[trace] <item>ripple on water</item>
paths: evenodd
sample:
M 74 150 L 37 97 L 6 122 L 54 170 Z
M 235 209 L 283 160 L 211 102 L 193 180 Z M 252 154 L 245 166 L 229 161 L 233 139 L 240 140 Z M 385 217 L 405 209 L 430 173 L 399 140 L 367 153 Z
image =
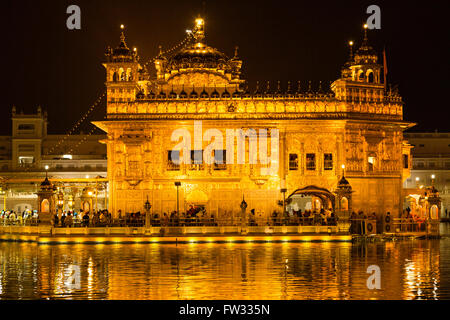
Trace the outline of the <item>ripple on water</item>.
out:
M 8 243 L 0 243 L 0 299 L 7 299 L 187 299 L 450 299 L 450 237 L 440 240 L 423 240 L 360 244 L 336 243 L 234 244 L 140 245 L 43 245 Z M 368 290 L 366 283 L 369 274 L 365 272 L 369 265 L 379 265 L 381 272 L 381 290 Z M 80 273 L 79 289 L 71 287 L 66 283 L 70 265 L 78 266 Z

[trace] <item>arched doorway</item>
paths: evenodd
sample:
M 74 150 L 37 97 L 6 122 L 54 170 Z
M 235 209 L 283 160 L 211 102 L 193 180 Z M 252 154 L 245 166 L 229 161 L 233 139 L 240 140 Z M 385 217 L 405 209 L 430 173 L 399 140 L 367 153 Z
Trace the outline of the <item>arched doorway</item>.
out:
M 41 203 L 41 211 L 42 213 L 46 213 L 50 212 L 50 208 L 48 199 L 44 199 Z
M 185 200 L 185 204 L 184 206 L 185 210 L 184 212 L 188 213 L 191 215 L 195 215 L 197 216 L 200 212 L 200 215 L 207 215 L 209 210 L 208 205 L 209 198 L 208 197 L 206 193 L 201 190 L 197 189 L 193 190 L 193 191 L 186 195 Z
M 304 211 L 306 210 L 319 211 L 322 209 L 334 211 L 335 207 L 335 197 L 329 190 L 315 186 L 307 186 L 307 187 L 295 190 L 293 193 L 291 193 L 287 199 L 287 210 L 290 211 L 294 210 L 295 211 L 301 210 Z
M 430 211 L 430 213 L 431 219 L 435 220 L 439 219 L 439 210 L 437 205 L 432 205 Z

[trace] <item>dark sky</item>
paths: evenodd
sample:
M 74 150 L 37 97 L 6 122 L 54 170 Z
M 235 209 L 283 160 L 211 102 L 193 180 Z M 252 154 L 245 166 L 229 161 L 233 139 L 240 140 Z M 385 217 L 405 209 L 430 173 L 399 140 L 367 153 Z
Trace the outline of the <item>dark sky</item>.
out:
M 369 31 L 369 38 L 382 57 L 382 47 L 386 46 L 390 84 L 397 84 L 405 102 L 404 114 L 406 120 L 420 123 L 414 130 L 430 130 L 449 131 L 448 98 L 450 90 L 449 71 L 449 51 L 448 1 L 281 1 L 222 1 L 82 0 L 8 0 L 2 2 L 1 12 L 2 36 L 2 81 L 6 84 L 1 106 L 0 134 L 10 134 L 10 112 L 12 104 L 29 113 L 39 105 L 49 112 L 49 133 L 63 133 L 69 130 L 96 99 L 104 87 L 105 73 L 102 63 L 106 46 L 118 46 L 121 22 L 126 25 L 126 35 L 129 46 L 137 46 L 142 60 L 146 61 L 156 55 L 159 43 L 166 49 L 181 41 L 199 13 L 205 12 L 207 43 L 231 56 L 237 44 L 240 48 L 240 55 L 244 62 L 244 76 L 252 87 L 257 80 L 280 80 L 286 87 L 286 82 L 300 80 L 327 83 L 338 78 L 341 67 L 348 57 L 347 41 L 354 40 L 357 47 L 362 37 L 362 26 L 367 19 L 366 8 L 372 4 L 380 5 L 382 29 Z M 72 4 L 80 5 L 82 15 L 82 30 L 70 32 L 66 27 L 66 8 Z M 89 120 L 103 119 L 104 105 L 94 112 Z M 81 128 L 87 132 L 91 126 L 87 123 Z

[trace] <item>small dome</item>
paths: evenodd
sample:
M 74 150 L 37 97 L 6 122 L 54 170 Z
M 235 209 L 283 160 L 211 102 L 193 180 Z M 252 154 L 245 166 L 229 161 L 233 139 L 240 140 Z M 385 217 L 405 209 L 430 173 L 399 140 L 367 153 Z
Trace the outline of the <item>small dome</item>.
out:
M 184 84 L 181 93 L 180 91 L 179 97 L 182 99 L 186 99 L 188 96 L 184 89 Z
M 226 88 L 225 88 L 224 92 L 222 94 L 222 98 L 230 98 L 231 96 L 229 92 L 228 92 Z
M 108 60 L 109 61 L 113 61 L 132 62 L 137 60 L 137 53 L 134 51 L 128 48 L 128 47 L 125 40 L 125 36 L 123 32 L 122 31 L 120 38 L 120 42 L 119 46 L 114 49 L 108 48 L 106 52 L 106 56 Z
M 193 89 L 191 93 L 190 92 L 189 97 L 193 99 L 197 99 L 198 97 L 198 93 L 196 92 L 194 86 Z
M 147 96 L 149 99 L 155 99 L 156 97 L 156 95 L 151 89 Z
M 221 53 L 217 49 L 207 46 L 202 43 L 198 43 L 186 48 L 182 49 L 182 50 L 169 59 L 167 69 L 168 71 L 173 70 L 193 68 L 212 68 L 223 69 L 227 63 L 228 59 L 225 54 Z
M 339 186 L 350 186 L 350 184 L 346 178 L 344 177 L 343 177 L 339 180 L 338 185 Z
M 200 98 L 205 99 L 209 98 L 209 96 L 207 92 L 206 93 L 205 88 L 204 86 L 203 90 L 200 95 Z
M 211 94 L 211 98 L 215 98 L 214 99 L 220 98 L 220 95 L 216 89 L 216 87 L 213 92 Z
M 51 184 L 47 177 L 46 177 L 44 181 L 39 185 L 41 186 L 51 186 Z
M 365 32 L 363 41 L 360 47 L 356 52 L 354 56 L 354 62 L 358 64 L 369 63 L 377 63 L 378 57 L 377 58 L 377 53 L 369 43 L 369 41 L 367 35 L 367 29 L 365 29 Z

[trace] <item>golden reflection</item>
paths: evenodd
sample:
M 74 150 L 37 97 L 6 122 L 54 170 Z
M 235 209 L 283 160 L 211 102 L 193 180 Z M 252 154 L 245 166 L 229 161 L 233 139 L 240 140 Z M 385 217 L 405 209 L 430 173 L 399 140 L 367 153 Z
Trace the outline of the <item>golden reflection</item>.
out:
M 46 298 L 83 299 L 285 299 L 436 299 L 449 298 L 449 293 L 441 288 L 441 268 L 450 268 L 440 264 L 440 240 L 358 244 L 329 242 L 325 243 L 308 242 L 304 243 L 261 243 L 257 241 L 247 241 L 243 243 L 227 242 L 222 244 L 190 242 L 185 244 L 169 245 L 154 243 L 149 244 L 73 245 L 40 245 L 9 243 L 0 243 L 0 258 L 3 263 L 0 270 L 0 299 L 11 298 L 38 299 Z M 367 267 L 374 264 L 381 267 L 381 290 L 370 290 L 366 288 Z M 80 269 L 80 289 L 69 288 L 65 283 L 69 265 L 77 265 Z

